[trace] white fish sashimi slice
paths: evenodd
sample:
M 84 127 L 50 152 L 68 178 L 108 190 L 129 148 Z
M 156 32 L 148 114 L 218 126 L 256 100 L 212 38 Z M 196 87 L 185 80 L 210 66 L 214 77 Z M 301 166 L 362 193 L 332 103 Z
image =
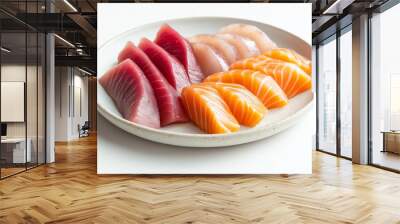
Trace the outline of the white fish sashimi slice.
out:
M 196 35 L 196 36 L 189 38 L 189 42 L 194 43 L 202 43 L 207 45 L 214 49 L 217 53 L 222 56 L 229 65 L 237 60 L 238 60 L 237 55 L 236 49 L 227 42 L 224 40 L 220 38 L 213 35 Z
M 197 61 L 200 66 L 202 71 L 206 77 L 211 74 L 219 72 L 226 71 L 229 69 L 229 65 L 227 63 L 218 53 L 214 51 L 214 49 L 207 45 L 202 43 L 191 43 L 192 48 Z
M 222 39 L 223 39 L 236 48 L 238 55 L 238 60 L 243 59 L 259 55 L 261 53 L 260 52 L 255 42 L 247 38 L 235 34 L 231 34 L 225 33 L 227 34 L 217 34 L 216 36 Z
M 219 33 L 227 33 L 239 35 L 252 40 L 256 43 L 262 54 L 263 53 L 277 47 L 275 43 L 269 38 L 267 34 L 255 26 L 244 24 L 231 24 L 220 29 Z

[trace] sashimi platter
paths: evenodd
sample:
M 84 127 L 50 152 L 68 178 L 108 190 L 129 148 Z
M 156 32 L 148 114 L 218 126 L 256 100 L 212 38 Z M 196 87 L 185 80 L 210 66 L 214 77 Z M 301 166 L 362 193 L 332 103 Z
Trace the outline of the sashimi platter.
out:
M 132 134 L 151 141 L 172 145 L 190 147 L 216 147 L 236 145 L 263 139 L 282 132 L 299 122 L 312 107 L 313 100 L 311 70 L 311 46 L 293 34 L 267 24 L 243 19 L 216 17 L 201 17 L 197 18 L 185 18 L 158 22 L 134 28 L 117 36 L 98 48 L 98 111 L 109 121 L 120 128 Z

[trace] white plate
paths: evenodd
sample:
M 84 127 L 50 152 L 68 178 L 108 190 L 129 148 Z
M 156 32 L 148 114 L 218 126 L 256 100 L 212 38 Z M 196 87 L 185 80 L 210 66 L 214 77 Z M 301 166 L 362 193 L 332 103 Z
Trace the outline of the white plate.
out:
M 254 141 L 271 136 L 288 128 L 297 123 L 304 113 L 311 108 L 314 96 L 312 92 L 308 91 L 292 98 L 287 106 L 281 109 L 270 110 L 268 115 L 255 128 L 247 128 L 242 125 L 240 131 L 228 134 L 206 134 L 191 123 L 179 124 L 170 125 L 166 127 L 158 129 L 150 128 L 130 122 L 122 118 L 111 99 L 107 94 L 100 84 L 98 84 L 98 110 L 102 116 L 118 127 L 134 135 L 156 142 L 172 145 L 194 147 L 218 147 L 236 145 Z M 162 21 L 137 27 L 119 35 L 106 43 L 98 49 L 98 78 L 100 78 L 109 68 L 115 64 L 119 53 L 123 48 L 127 41 L 132 41 L 137 44 L 143 36 L 152 40 L 155 36 L 159 28 L 163 23 L 167 23 L 184 36 L 187 37 L 202 33 L 211 34 L 215 33 L 223 26 L 234 23 L 242 23 L 254 25 L 268 34 L 279 46 L 293 49 L 307 58 L 310 58 L 311 52 L 311 47 L 304 41 L 290 33 L 269 25 L 253 21 L 241 19 L 221 17 L 196 17 Z

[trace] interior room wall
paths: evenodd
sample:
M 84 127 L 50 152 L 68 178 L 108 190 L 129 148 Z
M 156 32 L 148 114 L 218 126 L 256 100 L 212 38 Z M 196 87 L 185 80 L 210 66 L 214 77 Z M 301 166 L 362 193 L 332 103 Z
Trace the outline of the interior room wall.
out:
M 88 77 L 86 76 L 76 68 L 68 67 L 56 67 L 56 78 L 55 86 L 56 84 L 55 99 L 55 122 L 56 124 L 55 141 L 68 141 L 79 138 L 78 125 L 83 125 L 85 121 L 88 121 L 88 107 L 89 103 L 88 96 L 89 95 L 88 88 Z
M 74 83 L 73 81 L 74 91 L 71 93 L 73 94 L 72 99 L 73 99 L 72 106 L 73 104 L 72 112 L 71 127 L 72 125 L 71 134 L 72 138 L 79 138 L 78 125 L 82 126 L 86 120 L 87 122 L 88 120 L 88 79 L 87 77 L 83 77 L 81 73 L 76 74 L 77 69 L 76 71 L 75 69 L 74 76 Z
M 1 72 L 2 78 L 1 76 L 1 81 L 16 81 L 25 82 L 25 75 L 26 73 L 25 69 L 25 65 L 13 64 L 5 64 L 1 66 L 2 71 Z M 36 86 L 37 80 L 32 78 L 28 76 L 27 97 L 27 107 L 30 107 L 30 110 L 36 110 L 37 105 L 36 103 L 37 99 Z M 7 122 L 7 137 L 25 137 L 25 122 Z M 36 133 L 36 123 L 32 124 L 31 122 L 36 122 L 37 118 L 35 113 L 27 113 L 27 122 L 28 133 Z M 28 64 L 27 69 L 28 74 L 36 74 L 36 66 L 29 66 Z M 38 102 L 42 104 L 42 101 Z M 6 109 L 5 107 L 1 110 Z
M 56 67 L 55 70 L 55 141 L 68 141 L 68 132 L 69 126 L 68 121 L 69 115 L 70 117 L 69 110 L 69 86 L 70 80 L 69 69 L 68 67 Z
M 39 81 L 42 81 L 40 74 L 42 74 L 42 68 L 35 65 L 28 65 L 15 63 L 13 64 L 10 63 L 1 65 L 1 82 L 24 82 L 26 85 L 26 118 L 25 122 L 7 122 L 7 138 L 25 138 L 25 134 L 29 140 L 28 143 L 32 158 L 35 158 L 31 162 L 38 162 L 43 163 L 44 156 L 37 156 L 37 150 L 41 150 L 40 155 L 43 155 L 44 146 L 43 143 L 44 134 L 43 127 L 44 124 L 40 118 L 38 121 L 38 113 L 43 113 L 42 109 L 44 106 L 44 100 L 39 97 L 45 97 L 38 94 L 37 90 L 44 85 Z M 1 108 L 1 110 L 7 110 L 7 108 Z M 36 161 L 36 158 L 40 158 L 40 161 Z M 38 80 L 40 85 L 38 87 Z

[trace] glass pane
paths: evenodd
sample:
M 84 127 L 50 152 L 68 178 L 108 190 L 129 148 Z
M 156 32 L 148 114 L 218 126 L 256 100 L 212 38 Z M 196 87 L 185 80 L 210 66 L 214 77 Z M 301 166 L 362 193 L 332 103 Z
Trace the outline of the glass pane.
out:
M 38 83 L 38 137 L 38 164 L 42 164 L 45 163 L 45 106 L 45 56 L 46 58 L 45 49 L 45 35 L 40 33 L 39 32 L 38 39 L 39 37 L 38 44 L 38 57 L 39 61 L 38 66 L 38 75 L 37 79 Z
M 1 35 L 1 42 L 2 48 L 7 50 L 1 50 L 1 109 L 2 136 L 1 143 L 1 155 L 2 177 L 8 176 L 25 170 L 26 161 L 30 161 L 30 155 L 31 151 L 26 151 L 26 140 L 25 105 L 26 77 L 26 36 L 25 32 L 15 33 L 3 33 Z
M 371 115 L 372 125 L 372 163 L 393 169 L 400 170 L 400 100 L 400 70 L 398 56 L 400 49 L 399 41 L 400 37 L 400 33 L 393 30 L 393 27 L 397 27 L 400 20 L 400 5 L 397 5 L 392 8 L 380 14 L 375 15 L 372 19 L 372 41 L 373 46 L 372 63 L 372 78 L 371 82 L 372 88 L 372 111 Z
M 352 156 L 352 32 L 350 31 L 340 36 L 340 61 L 341 65 L 340 92 L 340 104 L 341 134 L 341 155 L 351 158 Z
M 31 157 L 27 165 L 28 168 L 33 167 L 37 165 L 37 156 L 38 158 L 37 149 L 38 151 L 37 142 L 38 123 L 37 114 L 37 105 L 38 101 L 37 88 L 38 79 L 37 77 L 38 69 L 37 65 L 38 61 L 38 52 L 37 45 L 38 37 L 36 32 L 27 33 L 27 54 L 28 52 L 27 59 L 27 83 L 26 81 L 27 89 L 26 101 L 27 105 L 27 141 L 28 145 L 27 149 L 31 151 L 30 156 Z
M 319 84 L 319 93 L 318 95 L 319 99 L 319 109 L 318 138 L 319 149 L 325 151 L 332 153 L 336 153 L 336 42 L 337 41 L 333 40 L 319 47 L 319 59 L 318 63 L 319 67 L 319 78 L 318 76 Z
M 317 75 L 316 74 L 316 49 L 317 49 L 315 45 L 313 45 L 312 48 L 312 58 L 311 56 L 312 62 L 312 90 L 315 95 L 316 92 L 316 79 Z M 313 138 L 312 136 L 313 142 L 313 150 L 316 149 L 316 137 L 317 135 L 315 125 L 313 128 Z M 315 115 L 316 110 L 314 108 L 313 112 L 314 112 L 313 116 L 316 117 L 316 113 Z
M 37 166 L 38 154 L 37 131 L 38 133 L 38 106 L 37 108 L 38 100 L 38 85 L 38 66 L 37 68 L 38 61 L 38 35 L 36 31 L 28 29 L 27 32 L 27 78 L 26 83 L 27 89 L 26 100 L 27 108 L 26 106 L 27 120 L 27 142 L 28 146 L 26 150 L 31 151 L 30 156 L 30 160 L 27 164 L 28 169 L 29 168 Z M 39 10 L 37 1 L 27 1 L 26 13 L 37 13 Z M 37 23 L 37 21 L 32 21 L 33 23 Z M 38 17 L 32 17 L 36 19 Z

